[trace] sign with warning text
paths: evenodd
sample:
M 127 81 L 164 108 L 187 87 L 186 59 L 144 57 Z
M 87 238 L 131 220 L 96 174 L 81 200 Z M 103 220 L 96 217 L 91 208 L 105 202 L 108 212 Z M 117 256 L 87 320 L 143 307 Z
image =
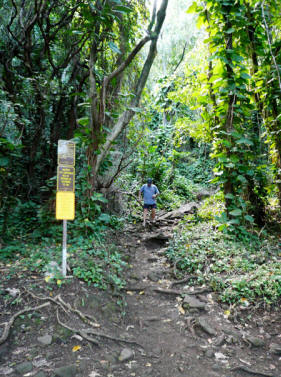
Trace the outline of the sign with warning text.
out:
M 57 175 L 57 191 L 67 191 L 74 192 L 75 182 L 75 171 L 74 167 L 68 166 L 58 166 Z

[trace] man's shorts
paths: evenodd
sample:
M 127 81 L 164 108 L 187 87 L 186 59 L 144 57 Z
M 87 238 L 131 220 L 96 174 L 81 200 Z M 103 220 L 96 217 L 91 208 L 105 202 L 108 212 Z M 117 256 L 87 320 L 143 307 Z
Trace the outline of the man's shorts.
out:
M 155 204 L 144 204 L 143 207 L 145 209 L 149 209 L 149 210 L 157 208 L 157 205 Z

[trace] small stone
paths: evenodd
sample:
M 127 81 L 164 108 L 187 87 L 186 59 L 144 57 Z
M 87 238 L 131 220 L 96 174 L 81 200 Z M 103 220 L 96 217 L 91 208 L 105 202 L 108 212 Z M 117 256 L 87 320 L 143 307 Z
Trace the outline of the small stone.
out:
M 2 375 L 6 376 L 14 372 L 15 371 L 11 368 L 7 366 L 5 367 L 0 368 L 0 375 Z
M 214 344 L 216 346 L 220 346 L 224 343 L 225 337 L 225 335 L 223 334 L 219 336 L 215 339 Z
M 47 334 L 45 335 L 37 338 L 38 342 L 42 344 L 43 345 L 50 345 L 52 342 L 52 336 Z
M 33 365 L 32 362 L 25 362 L 21 363 L 17 365 L 16 364 L 15 370 L 18 374 L 22 374 L 22 375 L 29 372 L 33 369 Z
M 65 366 L 58 368 L 54 371 L 55 375 L 55 377 L 75 377 L 77 372 L 77 368 L 76 365 L 72 364 L 72 365 Z
M 221 366 L 217 364 L 213 364 L 212 369 L 214 371 L 220 371 L 221 370 Z
M 247 338 L 246 336 L 246 340 L 250 342 L 251 344 L 252 345 L 256 347 L 261 347 L 265 345 L 265 343 L 263 339 L 256 337 L 252 336 L 248 336 Z
M 134 353 L 131 349 L 127 348 L 124 348 L 121 352 L 119 358 L 117 359 L 121 362 L 124 362 L 129 360 L 133 358 L 134 354 Z
M 162 272 L 160 271 L 153 271 L 149 272 L 147 276 L 149 279 L 150 280 L 154 282 L 156 282 L 162 278 Z
M 185 295 L 182 306 L 183 306 L 184 309 L 190 309 L 188 308 L 199 309 L 204 310 L 206 306 L 206 305 L 204 302 L 200 301 L 194 297 L 193 297 L 189 295 Z
M 208 334 L 212 336 L 215 336 L 216 334 L 216 332 L 210 325 L 203 317 L 199 317 L 198 322 L 199 325 L 202 329 L 204 331 Z
M 280 344 L 272 343 L 270 346 L 270 352 L 277 355 L 281 355 L 281 346 Z
M 214 351 L 211 349 L 207 349 L 205 355 L 207 356 L 205 357 L 212 358 L 214 355 Z

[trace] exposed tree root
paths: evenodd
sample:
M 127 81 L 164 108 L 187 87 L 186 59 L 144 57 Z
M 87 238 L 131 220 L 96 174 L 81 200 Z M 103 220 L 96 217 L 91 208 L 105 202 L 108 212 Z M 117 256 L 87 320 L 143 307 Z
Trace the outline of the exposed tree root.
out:
M 204 288 L 191 291 L 181 291 L 169 289 L 155 288 L 152 290 L 159 293 L 175 295 L 195 295 L 204 293 L 208 293 L 212 291 L 211 290 L 210 288 Z
M 88 333 L 96 336 L 99 337 L 115 341 L 120 342 L 121 342 L 138 346 L 142 348 L 143 349 L 144 347 L 140 344 L 133 340 L 128 340 L 121 338 L 112 336 L 102 333 L 96 331 L 92 329 L 86 329 L 88 330 L 84 330 Z
M 241 365 L 242 366 L 238 366 L 231 369 L 233 371 L 241 371 L 245 372 L 249 374 L 265 377 L 276 377 L 270 373 L 265 373 L 254 370 L 251 369 L 245 366 Z
M 54 298 L 50 297 L 40 297 L 29 291 L 25 291 L 35 299 L 45 301 L 49 301 L 55 304 L 60 307 L 63 311 L 67 313 L 67 310 L 72 312 L 76 314 L 80 317 L 80 319 L 91 326 L 95 327 L 99 327 L 99 325 L 94 317 L 83 313 L 76 308 L 73 308 L 70 304 L 65 302 L 61 297 L 60 295 L 55 296 Z M 96 322 L 91 322 L 94 321 Z
M 72 328 L 69 326 L 65 324 L 59 319 L 59 315 L 58 310 L 59 310 L 57 307 L 56 314 L 57 320 L 60 325 L 65 328 L 76 334 L 78 334 L 83 338 L 92 343 L 98 346 L 99 346 L 99 343 L 93 338 L 89 336 L 88 335 L 85 331 L 77 329 Z
M 73 308 L 70 304 L 63 301 L 60 295 L 56 297 L 58 297 L 58 301 L 64 306 L 71 311 L 79 316 L 81 320 L 90 325 L 93 327 L 98 327 L 101 325 L 99 325 L 94 317 L 87 314 L 82 313 L 81 311 L 76 308 Z M 91 322 L 94 321 L 96 322 Z
M 121 338 L 115 337 L 102 333 L 96 331 L 91 328 L 89 329 L 83 329 L 81 330 L 73 328 L 65 324 L 59 319 L 58 310 L 57 308 L 57 319 L 59 324 L 69 330 L 75 333 L 80 335 L 80 336 L 94 344 L 99 345 L 99 343 L 93 338 L 89 335 L 94 335 L 94 336 L 111 340 L 124 343 L 133 344 L 143 348 L 140 344 L 135 341 L 126 340 Z
M 180 280 L 178 280 L 171 282 L 171 283 L 170 287 L 172 288 L 173 286 L 185 283 L 192 279 L 197 279 L 197 276 L 193 275 L 189 275 L 184 278 Z
M 94 338 L 89 335 L 93 335 L 97 337 L 104 338 L 111 340 L 130 344 L 134 344 L 142 348 L 144 348 L 140 344 L 135 341 L 131 340 L 126 340 L 121 338 L 115 337 L 98 332 L 91 328 L 87 329 L 81 329 L 81 330 L 73 328 L 63 323 L 59 318 L 58 309 L 61 308 L 67 315 L 69 310 L 79 316 L 81 320 L 88 324 L 92 327 L 100 327 L 97 323 L 90 320 L 91 319 L 95 320 L 94 318 L 88 315 L 83 313 L 77 309 L 73 308 L 70 304 L 65 302 L 58 294 L 55 298 L 47 297 L 43 297 L 37 296 L 28 290 L 27 293 L 31 295 L 35 299 L 40 300 L 49 301 L 57 305 L 57 320 L 60 325 L 73 332 L 80 335 L 85 339 L 94 344 L 98 346 L 99 344 Z
M 4 343 L 7 339 L 9 335 L 10 329 L 12 326 L 17 317 L 27 312 L 34 311 L 36 311 L 49 305 L 51 303 L 47 302 L 43 304 L 38 306 L 32 307 L 27 308 L 20 311 L 14 314 L 9 320 L 9 321 L 2 324 L 0 325 L 4 326 L 4 329 L 2 335 L 0 339 L 0 345 Z
M 148 287 L 150 286 L 144 286 L 140 287 L 126 287 L 121 289 L 122 291 L 129 292 L 127 291 L 132 292 L 137 292 L 144 291 L 150 288 Z
M 177 295 L 179 296 L 183 294 L 183 292 L 175 290 L 169 289 L 155 288 L 152 290 L 158 293 L 166 294 Z

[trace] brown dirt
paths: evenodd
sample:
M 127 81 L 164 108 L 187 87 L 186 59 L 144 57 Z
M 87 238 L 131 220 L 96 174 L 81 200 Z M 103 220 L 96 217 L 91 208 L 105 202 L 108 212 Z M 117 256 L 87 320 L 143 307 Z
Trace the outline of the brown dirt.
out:
M 157 287 L 167 291 L 174 279 L 171 269 L 162 253 L 165 241 L 155 239 L 147 241 L 152 228 L 145 231 L 140 226 L 136 229 L 130 229 L 117 239 L 124 251 L 130 255 L 130 267 L 127 271 L 127 288 L 120 296 L 113 292 L 103 292 L 76 279 L 71 279 L 59 288 L 48 291 L 43 277 L 35 274 L 21 274 L 16 278 L 8 279 L 8 270 L 2 269 L 0 282 L 2 293 L 0 297 L 1 323 L 6 321 L 27 303 L 34 306 L 42 303 L 31 298 L 24 292 L 23 287 L 28 287 L 39 295 L 54 297 L 59 293 L 64 301 L 76 307 L 82 312 L 95 317 L 95 331 L 129 341 L 112 340 L 92 335 L 99 343 L 99 347 L 79 337 L 73 337 L 73 333 L 58 324 L 56 316 L 56 305 L 52 304 L 31 316 L 26 313 L 23 318 L 17 318 L 7 341 L 0 346 L 0 376 L 36 376 L 41 371 L 47 377 L 57 376 L 54 371 L 61 366 L 76 365 L 76 377 L 196 377 L 281 376 L 281 356 L 272 353 L 269 346 L 281 343 L 281 331 L 280 314 L 277 309 L 255 311 L 250 307 L 237 312 L 229 319 L 224 312 L 227 308 L 217 302 L 215 293 L 206 293 L 191 295 L 207 305 L 205 310 L 182 307 L 182 296 L 157 292 Z M 75 314 L 59 311 L 60 320 L 71 327 L 80 329 L 86 326 Z M 22 301 L 17 305 L 11 305 L 5 301 L 3 293 L 7 287 L 20 289 Z M 16 374 L 15 366 L 29 359 L 33 364 L 32 370 L 23 374 Z M 133 353 L 129 361 L 119 362 L 120 352 L 126 347 Z M 46 346 L 40 345 L 37 338 L 46 334 L 53 335 L 52 343 Z M 193 287 L 189 285 L 178 285 L 172 289 L 186 293 L 201 287 Z M 200 325 L 202 318 L 209 324 L 214 335 L 207 334 Z M 263 342 L 257 346 L 251 344 L 258 339 Z M 73 352 L 73 346 L 81 346 L 79 350 Z

